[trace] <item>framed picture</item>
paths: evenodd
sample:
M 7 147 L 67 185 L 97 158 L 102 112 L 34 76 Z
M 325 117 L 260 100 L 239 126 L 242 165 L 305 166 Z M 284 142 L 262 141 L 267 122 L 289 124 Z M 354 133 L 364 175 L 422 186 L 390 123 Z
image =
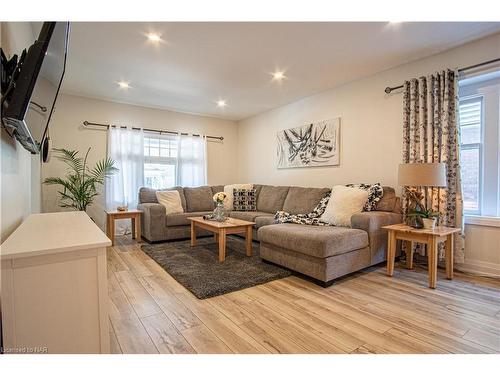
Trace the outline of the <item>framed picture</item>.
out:
M 277 147 L 278 169 L 306 167 L 331 166 L 338 166 L 340 163 L 340 118 L 337 118 L 328 120 L 312 123 L 298 127 L 280 131 L 277 135 Z

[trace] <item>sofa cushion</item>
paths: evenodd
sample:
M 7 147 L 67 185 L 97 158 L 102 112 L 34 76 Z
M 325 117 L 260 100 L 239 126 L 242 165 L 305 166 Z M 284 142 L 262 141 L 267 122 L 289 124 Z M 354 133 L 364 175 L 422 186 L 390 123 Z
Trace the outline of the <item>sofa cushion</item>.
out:
M 283 206 L 282 210 L 291 214 L 311 213 L 320 201 L 330 190 L 329 188 L 314 188 L 294 187 L 290 187 Z
M 159 203 L 160 204 L 165 207 L 167 215 L 168 214 L 183 213 L 184 211 L 181 201 L 179 192 L 176 190 L 168 190 L 164 191 L 156 191 L 156 196 Z
M 263 226 L 268 225 L 276 224 L 276 221 L 274 215 L 267 215 L 265 216 L 260 216 L 255 218 L 256 229 L 257 228 L 259 228 Z
M 231 217 L 237 219 L 255 222 L 256 217 L 270 217 L 274 218 L 274 215 L 266 212 L 256 211 L 231 211 L 229 215 Z
M 367 190 L 352 187 L 348 187 L 340 185 L 337 185 L 332 188 L 331 196 L 323 214 L 321 215 L 320 220 L 337 226 L 350 227 L 351 225 L 351 216 L 358 212 L 362 212 L 364 206 L 368 199 L 369 193 Z
M 255 189 L 233 189 L 233 211 L 256 211 L 256 193 Z
M 258 229 L 258 237 L 260 241 L 279 247 L 318 258 L 325 258 L 346 253 L 363 248 L 368 246 L 368 234 L 364 230 L 329 226 L 315 226 L 292 224 L 277 224 L 271 225 L 263 226 Z
M 224 190 L 224 185 L 213 185 L 215 186 L 211 186 L 212 194 L 213 195 L 214 195 L 219 192 L 223 192 Z
M 193 188 L 189 187 L 184 188 L 184 193 L 186 200 L 187 212 L 192 212 L 211 211 L 214 207 L 212 189 L 208 186 L 202 186 Z
M 234 197 L 233 193 L 235 189 L 251 189 L 253 188 L 253 184 L 233 184 L 229 185 L 225 185 L 224 188 L 224 192 L 227 196 L 224 202 L 224 208 L 229 211 L 234 209 L 233 204 Z
M 212 213 L 212 211 L 204 211 L 200 212 L 188 212 L 173 214 L 166 215 L 166 220 L 165 220 L 167 228 L 168 227 L 173 227 L 177 226 L 190 225 L 191 221 L 187 219 L 190 217 L 193 217 L 206 215 Z
M 368 199 L 363 208 L 363 211 L 372 211 L 376 210 L 376 207 L 382 198 L 384 193 L 383 188 L 380 183 L 369 184 L 363 183 L 359 183 L 357 184 L 346 184 L 347 187 L 352 187 L 368 191 Z
M 396 202 L 396 196 L 395 191 L 392 187 L 384 186 L 383 187 L 383 195 L 381 199 L 377 204 L 375 208 L 376 211 L 380 211 L 393 212 L 395 208 Z
M 151 188 L 145 187 L 141 187 L 139 191 L 139 204 L 144 203 L 159 203 L 156 196 L 156 190 Z M 186 200 L 183 188 L 179 186 L 166 189 L 162 189 L 159 191 L 171 190 L 175 190 L 179 192 L 180 197 L 182 206 L 185 212 L 187 208 L 186 204 Z
M 257 210 L 269 213 L 274 213 L 283 209 L 283 205 L 285 201 L 289 188 L 288 186 L 278 186 L 262 185 L 262 186 L 258 195 L 257 204 Z

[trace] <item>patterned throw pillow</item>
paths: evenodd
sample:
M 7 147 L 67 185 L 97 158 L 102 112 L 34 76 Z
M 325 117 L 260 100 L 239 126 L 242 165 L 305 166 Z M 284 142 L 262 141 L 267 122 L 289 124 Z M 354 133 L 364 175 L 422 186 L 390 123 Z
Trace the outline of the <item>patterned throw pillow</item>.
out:
M 256 211 L 256 189 L 233 189 L 233 211 Z
M 380 183 L 376 183 L 371 185 L 367 184 L 359 183 L 361 184 L 348 184 L 344 186 L 351 187 L 369 191 L 368 200 L 364 206 L 362 211 L 371 211 L 375 210 L 378 203 L 383 197 L 383 189 Z

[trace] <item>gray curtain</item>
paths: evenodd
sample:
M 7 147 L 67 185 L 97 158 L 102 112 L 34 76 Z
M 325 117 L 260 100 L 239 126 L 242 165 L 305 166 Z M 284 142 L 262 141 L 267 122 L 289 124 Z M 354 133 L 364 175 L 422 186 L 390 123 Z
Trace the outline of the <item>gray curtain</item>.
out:
M 460 172 L 459 135 L 459 127 L 457 122 L 458 100 L 458 74 L 450 69 L 428 76 L 404 82 L 403 106 L 404 110 L 403 139 L 403 163 L 423 163 L 442 162 L 447 165 L 447 188 L 424 188 L 423 192 L 428 208 L 440 212 L 439 225 L 463 228 L 462 201 Z M 462 233 L 455 236 L 454 246 L 454 254 L 455 262 L 464 263 L 464 238 Z M 407 211 L 409 202 L 408 198 L 403 193 L 403 213 Z M 439 252 L 440 260 L 444 256 L 441 248 Z

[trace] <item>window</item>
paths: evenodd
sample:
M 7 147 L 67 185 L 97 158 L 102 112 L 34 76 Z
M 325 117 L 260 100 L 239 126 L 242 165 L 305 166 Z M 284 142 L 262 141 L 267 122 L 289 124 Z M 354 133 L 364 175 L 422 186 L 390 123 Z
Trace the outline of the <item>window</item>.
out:
M 462 187 L 464 207 L 464 212 L 475 214 L 479 214 L 481 205 L 481 171 L 482 167 L 481 163 L 482 145 L 482 140 L 481 131 L 482 127 L 483 99 L 481 95 L 476 97 L 467 98 L 460 100 L 459 107 L 459 120 L 461 136 L 460 152 L 462 179 Z
M 144 177 L 145 185 L 154 189 L 159 189 L 171 187 L 176 185 L 177 160 L 178 152 L 178 142 L 176 136 L 144 136 Z
M 500 217 L 500 211 L 500 71 L 496 68 L 480 75 L 465 77 L 459 81 L 459 97 L 460 154 L 462 178 L 462 188 L 464 204 L 464 214 L 469 215 L 477 215 L 485 217 Z
M 206 138 L 198 136 L 154 134 L 154 135 L 144 135 L 144 181 L 145 185 L 154 189 L 164 189 L 178 185 L 183 186 L 200 186 L 206 184 Z

